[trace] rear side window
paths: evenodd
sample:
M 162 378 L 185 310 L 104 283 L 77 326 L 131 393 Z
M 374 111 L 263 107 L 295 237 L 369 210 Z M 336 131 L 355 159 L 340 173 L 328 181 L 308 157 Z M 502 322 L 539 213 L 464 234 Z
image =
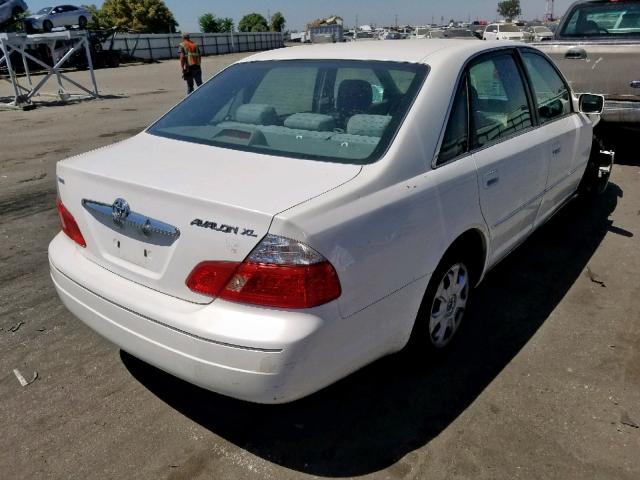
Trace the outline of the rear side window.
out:
M 531 113 L 522 77 L 513 57 L 509 54 L 501 54 L 476 62 L 469 70 L 469 86 L 470 106 L 474 128 L 473 133 L 475 146 L 479 147 L 512 135 L 533 125 Z
M 526 69 L 530 79 L 539 114 L 540 122 L 545 123 L 571 113 L 571 102 L 569 90 L 564 82 L 552 65 L 544 58 L 540 55 L 529 52 L 523 52 L 522 55 Z
M 426 65 L 395 62 L 332 60 L 288 60 L 249 62 L 236 64 L 225 70 L 197 90 L 150 128 L 148 133 L 185 141 L 272 155 L 355 164 L 365 164 L 375 162 L 388 147 L 420 89 L 428 70 Z
M 457 93 L 452 107 L 450 116 L 437 160 L 436 165 L 440 165 L 444 164 L 468 151 L 468 139 L 469 135 L 468 124 L 468 104 L 467 85 L 466 81 L 462 81 Z

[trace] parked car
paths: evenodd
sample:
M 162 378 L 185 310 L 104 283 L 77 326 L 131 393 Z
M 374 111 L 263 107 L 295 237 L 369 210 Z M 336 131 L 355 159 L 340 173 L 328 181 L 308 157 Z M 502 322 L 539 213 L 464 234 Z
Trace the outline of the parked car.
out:
M 22 0 L 0 0 L 0 27 L 10 24 L 18 19 L 20 15 L 27 11 L 27 4 Z
M 553 41 L 540 43 L 536 46 L 549 55 L 559 67 L 577 92 L 591 92 L 603 94 L 607 100 L 603 117 L 603 125 L 615 128 L 624 125 L 640 131 L 640 70 L 637 65 L 640 54 L 640 0 L 628 0 L 617 2 L 589 1 L 581 0 L 570 6 L 557 29 Z
M 126 351 L 180 378 L 223 394 L 255 402 L 280 403 L 306 396 L 371 362 L 406 346 L 418 356 L 446 348 L 458 332 L 474 289 L 487 272 L 576 194 L 580 184 L 591 185 L 595 178 L 584 176 L 590 161 L 593 123 L 586 114 L 601 112 L 603 98 L 590 94 L 574 100 L 570 87 L 548 57 L 525 44 L 434 40 L 423 42 L 363 42 L 272 50 L 246 58 L 225 69 L 143 132 L 123 142 L 57 163 L 58 210 L 63 230 L 49 245 L 52 280 L 62 301 L 75 316 Z
M 81 29 L 86 29 L 88 23 L 92 18 L 91 14 L 86 8 L 69 5 L 63 5 L 59 6 L 42 8 L 33 15 L 29 16 L 25 21 L 32 30 L 40 30 L 46 32 L 50 32 L 53 28 L 62 27 L 78 26 Z
M 529 26 L 524 28 L 523 32 L 525 41 L 530 42 L 538 42 L 552 40 L 554 35 L 552 31 L 548 28 L 544 26 Z
M 487 26 L 483 35 L 483 40 L 505 40 L 520 41 L 524 39 L 524 34 L 518 26 L 514 24 L 504 23 L 495 23 Z
M 444 29 L 442 34 L 442 38 L 459 39 L 473 40 L 477 40 L 477 37 L 473 34 L 472 30 L 464 28 L 447 28 L 449 29 Z

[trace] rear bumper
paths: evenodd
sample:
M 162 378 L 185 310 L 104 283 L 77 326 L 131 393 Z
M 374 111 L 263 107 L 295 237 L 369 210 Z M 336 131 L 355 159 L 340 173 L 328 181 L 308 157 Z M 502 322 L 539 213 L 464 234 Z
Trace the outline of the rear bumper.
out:
M 87 260 L 72 241 L 61 233 L 50 243 L 49 256 L 53 283 L 64 305 L 78 318 L 95 331 L 131 354 L 165 371 L 196 385 L 232 397 L 259 403 L 284 403 L 307 395 L 346 375 L 359 365 L 350 365 L 352 358 L 342 358 L 335 346 L 335 339 L 339 334 L 339 316 L 335 302 L 307 312 L 278 311 L 234 304 L 218 300 L 208 305 L 198 305 L 154 291 L 118 276 Z

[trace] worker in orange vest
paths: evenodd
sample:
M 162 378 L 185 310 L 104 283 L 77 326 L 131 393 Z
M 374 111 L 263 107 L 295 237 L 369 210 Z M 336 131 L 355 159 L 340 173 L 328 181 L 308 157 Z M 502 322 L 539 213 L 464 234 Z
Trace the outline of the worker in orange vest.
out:
M 183 78 L 187 83 L 187 94 L 194 92 L 194 81 L 197 86 L 202 85 L 201 55 L 198 45 L 191 41 L 189 33 L 183 33 L 182 37 L 183 41 L 179 44 L 178 51 L 183 74 Z

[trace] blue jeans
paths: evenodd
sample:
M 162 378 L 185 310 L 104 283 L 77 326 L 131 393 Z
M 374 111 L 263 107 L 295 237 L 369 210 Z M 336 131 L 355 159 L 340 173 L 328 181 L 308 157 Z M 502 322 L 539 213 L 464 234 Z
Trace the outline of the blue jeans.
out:
M 198 87 L 202 85 L 202 71 L 200 66 L 190 66 L 188 72 L 185 72 L 184 78 L 187 83 L 187 95 L 194 91 L 194 82 Z

